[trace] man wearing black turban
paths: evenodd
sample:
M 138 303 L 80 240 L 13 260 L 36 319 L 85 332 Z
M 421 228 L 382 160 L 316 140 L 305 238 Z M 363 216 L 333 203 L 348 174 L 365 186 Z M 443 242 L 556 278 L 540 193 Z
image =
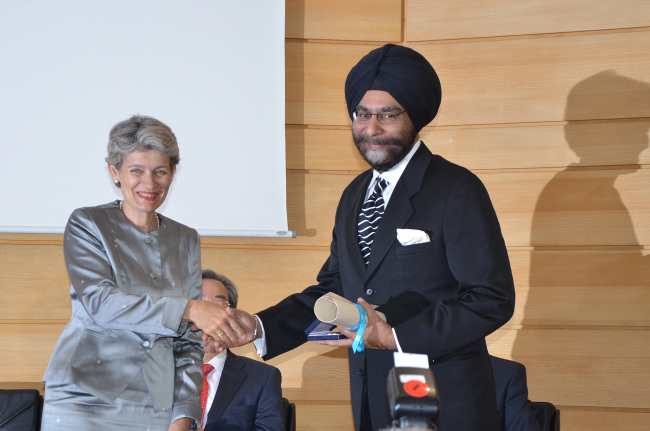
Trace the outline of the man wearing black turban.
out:
M 317 299 L 330 291 L 360 304 L 369 318 L 363 335 L 365 350 L 349 349 L 351 400 L 356 430 L 376 430 L 390 426 L 391 418 L 387 395 L 387 374 L 394 365 L 393 351 L 427 354 L 437 383 L 440 401 L 439 431 L 495 431 L 499 430 L 494 379 L 484 338 L 509 320 L 514 310 L 514 286 L 507 252 L 496 215 L 485 187 L 473 173 L 432 153 L 418 138 L 419 131 L 435 117 L 441 102 L 441 86 L 436 72 L 424 57 L 412 49 L 390 44 L 369 52 L 350 72 L 345 84 L 345 93 L 355 144 L 372 168 L 355 178 L 343 193 L 337 210 L 330 256 L 317 276 L 318 283 L 257 314 L 258 321 L 243 313 L 238 315 L 249 328 L 256 327 L 256 347 L 265 360 L 297 347 L 306 341 L 304 330 L 314 321 L 313 305 Z M 333 346 L 350 348 L 358 331 L 339 328 L 348 340 L 318 341 Z M 369 303 L 378 305 L 386 320 L 382 321 Z M 366 206 L 377 207 L 376 215 L 367 216 Z

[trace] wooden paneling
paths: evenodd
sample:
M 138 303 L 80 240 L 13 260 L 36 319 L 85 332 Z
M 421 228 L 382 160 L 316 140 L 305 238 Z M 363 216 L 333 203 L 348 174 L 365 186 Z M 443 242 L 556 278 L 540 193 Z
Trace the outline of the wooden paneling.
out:
M 514 249 L 509 252 L 517 293 L 516 311 L 508 325 L 555 325 L 650 326 L 650 267 L 646 250 L 585 250 L 555 249 L 534 251 Z M 327 249 L 258 249 L 224 245 L 217 248 L 206 246 L 202 249 L 203 266 L 228 275 L 237 285 L 240 292 L 239 307 L 250 312 L 256 312 L 314 283 L 317 274 L 329 253 Z M 34 283 L 41 277 L 46 278 L 48 273 L 36 265 L 28 278 L 17 277 L 5 282 L 13 288 L 0 290 L 0 321 L 38 321 L 44 319 L 65 322 L 70 317 L 69 284 L 65 273 L 47 283 Z M 24 261 L 29 260 L 25 253 L 37 254 L 45 261 L 56 258 L 60 251 L 60 246 L 12 246 L 15 255 Z M 8 246 L 0 244 L 0 251 Z
M 646 49 L 650 42 L 650 30 L 621 33 L 606 33 L 590 35 L 499 40 L 483 40 L 452 43 L 410 44 L 430 61 L 438 73 L 442 83 L 442 105 L 433 125 L 489 124 L 646 117 L 650 116 L 650 85 L 647 81 L 650 76 L 650 50 Z
M 334 44 L 308 43 L 301 41 L 287 41 L 285 47 L 286 69 L 286 124 L 336 125 L 351 125 L 347 111 L 344 94 L 344 85 L 347 75 L 352 67 L 365 55 L 373 49 L 384 44 Z
M 9 324 L 0 324 L 0 339 L 3 343 L 3 347 L 0 351 L 0 364 L 4 364 L 0 369 L 0 382 L 41 382 L 52 352 L 60 334 L 64 327 L 65 323 L 35 323 Z
M 347 0 L 286 0 L 285 34 L 286 38 L 309 39 L 381 41 L 396 41 L 401 40 L 402 30 L 402 5 L 400 1 L 390 0 L 359 0 L 351 2 Z
M 501 329 L 488 338 L 488 346 L 492 355 L 513 359 L 526 365 L 530 399 L 551 402 L 558 405 L 575 406 L 614 407 L 649 409 L 650 405 L 650 369 L 647 365 L 650 357 L 650 332 L 646 329 L 594 329 L 539 328 L 515 330 Z
M 625 165 L 650 165 L 650 153 L 647 149 L 647 133 L 650 126 L 650 120 L 646 118 L 627 120 L 579 121 L 526 125 L 462 127 L 427 127 L 421 131 L 420 136 L 432 152 L 439 154 L 451 161 L 473 170 L 520 169 L 536 169 Z M 308 128 L 297 126 L 288 126 L 286 130 L 287 146 L 287 169 L 361 172 L 369 168 L 354 145 L 349 127 L 331 128 Z
M 577 169 L 569 169 L 562 171 L 513 171 L 477 172 L 487 188 L 499 217 L 508 247 L 523 246 L 627 246 L 650 245 L 650 170 L 606 169 L 591 170 Z M 300 235 L 296 242 L 302 244 L 326 245 L 330 243 L 333 218 L 342 190 L 354 178 L 355 174 L 310 174 L 290 173 L 287 177 L 288 185 L 290 225 Z
M 304 403 L 300 401 L 296 403 L 296 410 L 297 422 L 296 429 L 303 431 L 321 431 L 329 429 L 334 430 L 354 430 L 352 411 L 349 404 L 331 403 L 324 404 L 310 402 Z
M 609 430 L 646 431 L 650 428 L 650 412 L 608 411 L 602 411 L 591 409 L 574 410 L 570 408 L 563 408 L 561 405 L 561 430 L 580 431 Z
M 509 251 L 517 295 L 515 313 L 507 326 L 530 325 L 546 326 L 555 325 L 595 326 L 600 327 L 650 327 L 650 256 L 640 250 L 560 250 L 539 251 Z
M 22 245 L 0 244 L 0 320 L 37 320 L 41 319 L 52 320 L 61 319 L 66 320 L 70 318 L 69 281 L 63 257 L 62 245 Z
M 491 195 L 508 246 L 621 246 L 634 247 L 650 244 L 650 170 L 644 169 L 638 171 L 618 169 L 582 170 L 567 170 L 557 172 L 512 172 L 478 173 Z
M 522 169 L 535 169 L 623 165 L 650 164 L 650 152 L 644 150 L 648 148 L 646 139 L 650 121 L 646 119 L 631 120 L 577 121 L 532 125 L 516 124 L 500 127 L 427 127 L 420 133 L 421 137 L 431 150 L 454 162 L 473 170 Z
M 442 82 L 443 96 L 440 111 L 432 125 L 491 124 L 650 117 L 650 85 L 646 81 L 650 75 L 650 51 L 644 48 L 650 44 L 650 30 L 636 32 L 510 40 L 490 40 L 412 45 L 415 49 L 427 57 L 438 73 Z M 342 87 L 349 70 L 362 57 L 377 46 L 345 44 L 322 44 L 299 42 L 286 42 L 287 84 L 287 124 L 350 125 Z
M 645 0 L 624 0 L 613 2 L 594 0 L 516 0 L 495 0 L 487 2 L 480 0 L 437 0 L 433 2 L 429 0 L 409 0 L 406 4 L 406 39 L 410 41 L 431 40 L 539 34 L 627 28 L 648 26 L 650 19 L 650 8 Z
M 335 129 L 322 129 L 287 126 L 286 131 L 286 147 L 287 169 L 306 170 L 348 171 L 361 172 L 370 168 L 359 153 L 354 144 L 350 127 Z
M 204 268 L 209 268 L 228 276 L 237 285 L 240 295 L 238 307 L 251 312 L 255 312 L 272 305 L 289 295 L 298 292 L 311 285 L 316 283 L 316 275 L 330 253 L 326 250 L 267 250 L 220 248 L 220 249 L 202 248 L 202 264 Z

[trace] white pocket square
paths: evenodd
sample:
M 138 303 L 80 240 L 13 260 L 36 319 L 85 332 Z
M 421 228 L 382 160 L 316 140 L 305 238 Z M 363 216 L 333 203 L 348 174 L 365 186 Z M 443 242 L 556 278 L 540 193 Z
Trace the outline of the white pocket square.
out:
M 397 229 L 397 238 L 402 245 L 405 246 L 418 244 L 430 242 L 430 238 L 427 233 L 423 231 L 414 229 Z

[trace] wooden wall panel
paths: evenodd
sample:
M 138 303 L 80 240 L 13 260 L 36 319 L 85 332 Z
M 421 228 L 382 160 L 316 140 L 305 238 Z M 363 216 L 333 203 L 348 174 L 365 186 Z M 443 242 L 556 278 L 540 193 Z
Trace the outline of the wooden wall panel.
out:
M 440 76 L 443 92 L 440 112 L 432 125 L 490 124 L 648 117 L 650 112 L 648 76 L 650 78 L 650 50 L 645 49 L 650 43 L 650 30 L 623 33 L 579 34 L 570 36 L 497 40 L 492 39 L 450 43 L 410 44 L 430 61 Z
M 650 245 L 650 170 L 610 169 L 582 170 L 544 171 L 481 171 L 477 173 L 486 186 L 498 215 L 506 242 L 509 247 L 522 246 L 626 246 Z M 326 245 L 330 243 L 333 218 L 342 191 L 357 174 L 311 174 L 291 173 L 287 177 L 288 183 L 290 226 L 298 232 L 299 237 L 294 240 L 296 244 Z
M 650 117 L 650 106 L 647 102 L 650 85 L 645 81 L 650 74 L 650 53 L 645 49 L 650 43 L 650 30 L 634 32 L 508 40 L 484 40 L 453 43 L 410 44 L 428 58 L 438 73 L 442 82 L 443 96 L 439 115 L 432 125 L 489 124 Z M 380 45 L 322 44 L 288 41 L 286 50 L 287 124 L 350 125 L 345 104 L 343 89 L 345 79 L 351 67 L 364 55 Z
M 310 39 L 349 40 L 380 41 L 400 40 L 402 31 L 402 5 L 400 1 L 390 0 L 361 1 L 335 0 L 326 1 L 316 0 L 286 0 L 285 33 L 286 38 Z
M 563 408 L 561 405 L 561 430 L 582 431 L 605 430 L 647 431 L 650 427 L 650 412 L 610 411 L 602 411 L 590 409 L 574 410 L 570 408 Z
M 348 403 L 322 403 L 302 402 L 298 401 L 296 405 L 297 424 L 296 429 L 303 431 L 322 431 L 323 429 L 354 430 L 352 412 Z
M 488 338 L 488 346 L 492 355 L 513 359 L 526 365 L 530 399 L 550 402 L 563 406 L 589 406 L 603 408 L 627 408 L 650 409 L 650 388 L 647 384 L 650 379 L 650 369 L 647 365 L 650 354 L 650 331 L 642 329 L 614 329 L 593 327 L 593 329 L 539 328 L 515 330 L 501 329 Z
M 357 150 L 353 141 L 350 127 L 335 129 L 326 129 L 310 128 L 287 126 L 286 131 L 286 147 L 287 169 L 302 170 L 314 170 L 363 172 L 369 168 Z
M 473 170 L 520 169 L 537 169 L 623 165 L 650 164 L 650 152 L 645 151 L 648 147 L 644 140 L 650 127 L 650 120 L 646 118 L 629 120 L 580 121 L 539 124 L 515 124 L 499 127 L 427 127 L 419 134 L 430 149 L 454 162 Z
M 0 325 L 0 339 L 4 345 L 0 352 L 0 377 L 0 382 L 41 382 L 52 352 L 65 323 L 5 323 Z
M 647 26 L 650 21 L 650 11 L 645 0 L 624 0 L 613 2 L 594 0 L 519 0 L 515 2 L 511 0 L 495 0 L 487 2 L 480 0 L 445 0 L 432 2 L 428 0 L 409 0 L 406 4 L 406 39 L 410 41 L 451 39 L 538 34 L 629 28 Z
M 251 312 L 255 312 L 274 304 L 289 295 L 298 292 L 315 283 L 318 272 L 329 255 L 328 250 L 272 250 L 225 248 L 204 248 L 202 250 L 202 264 L 204 268 L 210 268 L 231 278 L 238 288 L 240 295 L 238 307 Z
M 52 320 L 61 319 L 65 321 L 70 318 L 69 281 L 65 266 L 61 243 L 53 245 L 22 245 L 0 244 L 0 320 L 37 320 L 41 319 Z
M 563 325 L 606 327 L 620 326 L 625 327 L 650 327 L 650 256 L 641 250 L 571 250 L 553 249 L 540 251 L 510 250 L 509 254 L 517 293 L 515 312 L 507 326 L 534 325 L 540 326 Z
M 509 253 L 517 292 L 516 311 L 508 325 L 559 325 L 650 326 L 650 288 L 647 282 L 650 278 L 649 251 L 640 249 L 602 250 L 557 249 L 535 250 L 510 249 Z M 328 249 L 258 249 L 233 245 L 204 246 L 202 250 L 203 266 L 223 273 L 233 279 L 240 291 L 240 308 L 252 312 L 256 312 L 314 283 L 318 271 L 329 254 Z M 67 275 L 63 274 L 47 283 L 34 282 L 49 275 L 37 262 L 29 277 L 4 278 L 2 286 L 13 286 L 9 289 L 0 289 L 0 323 L 11 323 L 46 320 L 55 323 L 66 323 L 70 316 L 69 285 Z M 55 258 L 60 252 L 60 246 L 11 246 L 22 261 L 28 261 L 26 253 L 42 256 L 45 261 Z M 7 245 L 0 245 L 1 251 Z
M 645 119 L 559 122 L 546 124 L 464 127 L 427 127 L 419 134 L 431 151 L 471 170 L 524 169 L 540 169 L 574 167 L 650 165 L 650 151 L 644 151 L 649 147 L 645 141 L 650 124 L 650 120 Z M 286 130 L 287 146 L 287 169 L 361 172 L 369 168 L 354 145 L 349 127 L 329 128 L 308 128 L 297 126 L 288 126 Z
M 644 169 L 637 172 L 622 169 L 568 170 L 557 172 L 511 172 L 479 173 L 489 192 L 498 215 L 508 247 L 521 246 L 619 246 L 636 247 L 650 244 L 650 170 Z M 635 181 L 618 182 L 620 176 L 634 174 Z
M 290 229 L 297 231 L 297 236 L 294 240 L 294 244 L 329 246 L 332 238 L 332 231 L 336 209 L 341 195 L 344 189 L 356 175 L 334 174 L 308 174 L 288 172 L 287 177 L 287 193 L 288 197 L 287 208 Z
M 344 94 L 344 83 L 350 69 L 365 55 L 373 49 L 384 44 L 334 44 L 308 43 L 300 41 L 287 41 L 285 46 L 286 78 L 286 124 L 334 125 L 351 125 L 347 111 Z

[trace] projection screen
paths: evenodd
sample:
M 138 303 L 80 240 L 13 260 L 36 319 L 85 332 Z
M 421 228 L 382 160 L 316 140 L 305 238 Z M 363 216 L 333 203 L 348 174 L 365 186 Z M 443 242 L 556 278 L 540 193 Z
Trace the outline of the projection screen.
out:
M 78 207 L 97 205 L 122 198 L 119 190 L 112 185 L 105 160 L 109 130 L 114 124 L 135 114 L 151 115 L 169 125 L 178 138 L 181 158 L 169 196 L 158 212 L 198 230 L 202 235 L 229 236 L 293 236 L 287 227 L 284 119 L 284 1 L 270 0 L 241 1 L 205 0 L 180 1 L 160 0 L 25 0 L 0 2 L 0 39 L 2 58 L 0 73 L 0 120 L 2 127 L 4 161 L 0 176 L 4 190 L 0 216 L 0 232 L 61 233 L 71 212 Z

